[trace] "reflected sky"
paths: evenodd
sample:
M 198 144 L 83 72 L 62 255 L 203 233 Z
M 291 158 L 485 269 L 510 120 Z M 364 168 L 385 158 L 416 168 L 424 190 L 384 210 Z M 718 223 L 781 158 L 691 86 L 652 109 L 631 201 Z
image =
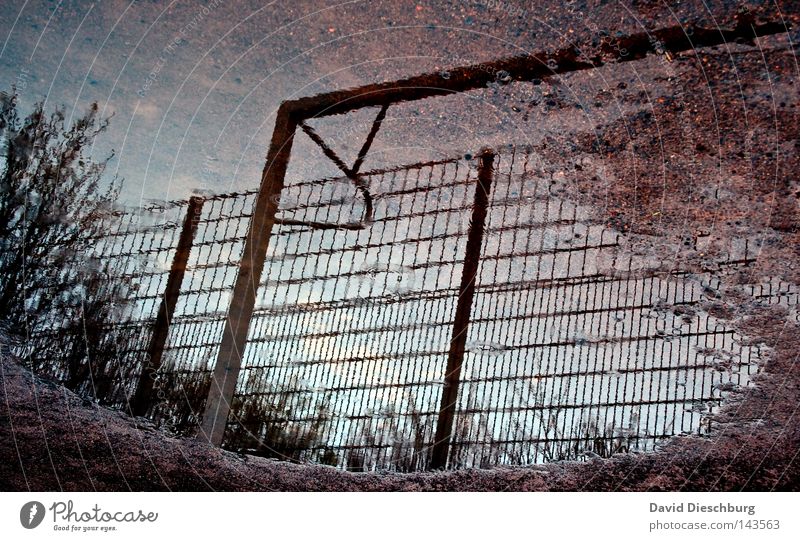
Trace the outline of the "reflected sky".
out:
M 98 102 L 104 115 L 113 115 L 110 131 L 99 140 L 98 157 L 115 150 L 112 169 L 125 179 L 124 200 L 136 204 L 142 199 L 186 197 L 195 189 L 223 192 L 257 187 L 277 107 L 284 100 L 524 53 L 552 49 L 604 30 L 636 31 L 692 20 L 723 24 L 736 9 L 723 5 L 706 10 L 701 2 L 688 2 L 679 8 L 635 2 L 509 2 L 497 0 L 428 2 L 388 1 L 235 1 L 46 1 L 34 0 L 21 3 L 4 2 L 0 10 L 0 71 L 5 89 L 16 83 L 24 107 L 44 98 L 50 108 L 63 103 L 69 116 L 79 115 L 93 100 Z M 617 95 L 620 81 L 638 81 L 650 92 L 659 92 L 636 71 L 663 68 L 647 62 L 561 78 L 543 84 L 494 85 L 469 95 L 421 102 L 392 109 L 364 170 L 434 158 L 450 158 L 488 144 L 537 142 L 547 135 L 589 130 L 631 110 Z M 365 111 L 319 122 L 315 127 L 347 161 L 356 154 L 375 112 Z M 297 141 L 289 175 L 318 178 L 336 172 L 310 141 Z M 596 108 L 596 96 L 604 91 L 611 98 Z

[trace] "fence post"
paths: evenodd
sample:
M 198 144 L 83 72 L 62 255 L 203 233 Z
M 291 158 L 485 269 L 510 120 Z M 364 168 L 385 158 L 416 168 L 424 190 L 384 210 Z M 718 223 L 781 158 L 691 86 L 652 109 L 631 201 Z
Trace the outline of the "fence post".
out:
M 263 269 L 291 151 L 297 121 L 285 103 L 279 109 L 249 229 L 246 237 L 218 355 L 201 424 L 196 437 L 217 446 L 221 445 L 239 373 L 257 293 Z
M 458 299 L 455 314 L 437 426 L 431 458 L 431 469 L 444 469 L 447 465 L 454 419 L 458 398 L 461 370 L 466 347 L 466 342 L 481 255 L 484 231 L 491 189 L 494 154 L 490 149 L 484 149 L 479 156 L 478 178 L 474 195 L 474 201 L 466 248 Z
M 200 197 L 190 197 L 175 253 L 157 315 L 147 352 L 147 358 L 140 375 L 138 384 L 130 405 L 132 414 L 138 416 L 145 416 L 152 402 L 152 394 L 157 373 L 161 365 L 165 346 L 169 333 L 169 327 L 173 319 L 175 309 L 180 292 L 193 242 L 197 229 L 199 217 L 205 200 Z

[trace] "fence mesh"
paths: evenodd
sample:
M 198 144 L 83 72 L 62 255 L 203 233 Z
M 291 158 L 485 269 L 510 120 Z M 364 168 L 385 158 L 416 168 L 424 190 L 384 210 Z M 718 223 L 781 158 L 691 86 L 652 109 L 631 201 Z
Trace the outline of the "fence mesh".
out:
M 471 208 L 474 174 L 457 160 L 420 166 L 367 176 L 374 206 L 372 225 L 361 230 L 334 230 L 300 226 L 279 226 L 272 236 L 265 280 L 261 286 L 231 423 L 229 444 L 246 448 L 256 440 L 284 455 L 362 467 L 367 462 L 404 463 L 403 469 L 423 468 L 437 415 L 468 225 L 464 218 Z M 282 199 L 282 214 L 308 222 L 355 223 L 362 217 L 364 204 L 348 179 L 289 184 Z M 293 440 L 282 441 L 283 429 L 272 442 L 269 432 L 275 422 L 288 427 Z
M 118 211 L 106 217 L 107 233 L 98 238 L 91 256 L 103 262 L 104 272 L 100 279 L 96 273 L 88 277 L 78 269 L 67 269 L 61 279 L 72 282 L 81 293 L 64 302 L 56 318 L 30 339 L 28 347 L 40 361 L 37 370 L 64 383 L 70 383 L 76 372 L 83 375 L 73 387 L 107 405 L 127 410 L 148 357 L 155 324 L 175 257 L 189 205 L 187 200 L 145 205 L 138 208 Z M 169 332 L 161 365 L 156 374 L 149 417 L 164 426 L 183 433 L 193 430 L 205 399 L 227 309 L 229 293 L 235 277 L 255 193 L 204 197 L 200 213 L 193 218 L 196 229 L 188 263 L 185 269 L 176 308 L 169 324 Z M 90 321 L 86 303 L 116 301 L 120 306 L 103 321 Z M 65 357 L 64 351 L 75 349 L 75 344 L 94 339 L 102 341 L 103 347 L 77 360 Z M 62 315 L 66 311 L 79 316 L 79 325 Z M 75 261 L 85 265 L 85 254 L 75 254 Z
M 77 293 L 65 297 L 47 314 L 49 321 L 33 329 L 22 357 L 31 359 L 37 370 L 109 405 L 120 407 L 125 405 L 136 384 L 152 332 L 152 326 L 175 249 L 185 204 L 148 205 L 137 210 L 113 212 L 104 218 L 105 232 L 95 241 L 90 254 L 70 254 L 68 261 L 74 261 L 60 272 L 60 289 Z M 120 304 L 108 317 L 92 318 L 90 305 L 116 301 Z M 78 350 L 81 343 L 90 340 L 101 340 L 100 347 L 91 352 Z M 93 272 L 85 267 L 95 261 L 103 263 L 102 272 Z M 40 290 L 30 292 L 30 297 L 48 296 L 52 293 L 45 287 Z
M 651 448 L 670 435 L 703 430 L 702 422 L 720 401 L 723 391 L 746 383 L 755 369 L 756 347 L 741 345 L 738 335 L 698 307 L 714 289 L 714 276 L 660 271 L 649 276 L 634 272 L 642 262 L 619 246 L 620 233 L 590 219 L 590 210 L 562 196 L 564 185 L 536 173 L 528 153 L 512 151 L 497 161 L 473 304 L 450 456 L 450 467 L 523 464 Z M 284 190 L 279 216 L 291 218 L 294 225 L 278 225 L 274 232 L 225 444 L 236 449 L 357 469 L 417 470 L 428 465 L 438 416 L 477 175 L 476 159 L 469 157 L 365 176 L 374 202 L 374 224 L 361 230 L 331 229 L 296 224 L 354 224 L 364 214 L 364 203 L 348 179 L 290 183 Z M 745 243 L 722 266 L 749 263 Z
M 716 298 L 721 274 L 753 260 L 752 245 L 736 240 L 716 272 L 688 273 L 680 269 L 648 271 L 647 258 L 630 249 L 624 234 L 592 218 L 591 209 L 565 196 L 565 182 L 541 172 L 530 152 L 511 149 L 496 158 L 453 428 L 448 467 L 481 467 L 503 464 L 525 464 L 651 449 L 670 435 L 709 431 L 708 419 L 727 391 L 748 383 L 761 352 L 703 309 L 703 302 Z M 223 445 L 230 449 L 357 470 L 417 471 L 429 466 L 448 359 L 478 175 L 477 159 L 466 157 L 362 174 L 371 201 L 347 179 L 288 180 L 282 195 Z M 256 193 L 202 197 L 184 273 L 147 416 L 179 432 L 190 433 L 203 409 Z M 94 368 L 82 388 L 106 403 L 125 409 L 139 381 L 168 279 L 175 271 L 176 251 L 190 204 L 183 201 L 114 214 L 96 249 L 122 294 L 121 306 L 100 334 L 112 346 L 113 356 L 81 361 Z M 60 357 L 60 322 L 54 321 L 48 331 L 35 336 L 30 345 L 52 359 L 38 369 L 65 382 L 73 371 Z M 785 306 L 797 318 L 798 289 L 794 285 L 772 282 L 748 286 L 754 298 Z M 68 339 L 86 340 L 79 332 Z

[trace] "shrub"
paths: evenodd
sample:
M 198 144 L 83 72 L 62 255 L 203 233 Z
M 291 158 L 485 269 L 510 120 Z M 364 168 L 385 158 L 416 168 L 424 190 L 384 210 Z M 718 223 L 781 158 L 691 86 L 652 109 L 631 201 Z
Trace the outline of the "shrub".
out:
M 67 126 L 62 107 L 47 115 L 42 101 L 24 119 L 19 115 L 16 89 L 0 93 L 0 268 L 0 317 L 17 350 L 29 368 L 53 377 L 73 389 L 102 400 L 117 392 L 114 373 L 120 368 L 114 366 L 115 336 L 109 328 L 124 309 L 125 283 L 113 277 L 114 271 L 95 252 L 97 237 L 109 227 L 113 217 L 112 209 L 118 193 L 117 178 L 106 184 L 103 178 L 112 155 L 95 162 L 89 155 L 97 137 L 108 128 L 109 119 L 98 119 L 98 105 L 93 103 L 85 114 Z

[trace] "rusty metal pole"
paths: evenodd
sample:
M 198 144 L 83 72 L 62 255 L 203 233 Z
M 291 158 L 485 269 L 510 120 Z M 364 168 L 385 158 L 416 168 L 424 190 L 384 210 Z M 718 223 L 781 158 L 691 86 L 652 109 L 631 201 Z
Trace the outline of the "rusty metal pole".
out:
M 201 424 L 196 437 L 217 446 L 222 444 L 228 417 L 237 382 L 257 293 L 263 269 L 291 151 L 297 121 L 285 104 L 279 108 L 271 142 L 262 176 L 261 183 L 243 250 L 222 339 Z
M 489 198 L 491 190 L 494 156 L 491 150 L 485 149 L 480 153 L 478 176 L 474 197 L 474 201 L 466 248 L 458 299 L 454 318 L 452 334 L 437 426 L 431 458 L 431 469 L 444 469 L 447 464 L 460 384 L 460 375 L 466 348 L 466 342 L 480 261 L 486 217 L 488 212 Z
M 136 390 L 130 404 L 132 414 L 138 416 L 145 416 L 152 403 L 152 394 L 157 373 L 161 366 L 165 347 L 169 333 L 169 326 L 173 319 L 176 306 L 198 224 L 204 201 L 202 197 L 191 197 L 189 201 L 175 253 L 157 315 L 147 353 L 147 358 L 142 370 Z

